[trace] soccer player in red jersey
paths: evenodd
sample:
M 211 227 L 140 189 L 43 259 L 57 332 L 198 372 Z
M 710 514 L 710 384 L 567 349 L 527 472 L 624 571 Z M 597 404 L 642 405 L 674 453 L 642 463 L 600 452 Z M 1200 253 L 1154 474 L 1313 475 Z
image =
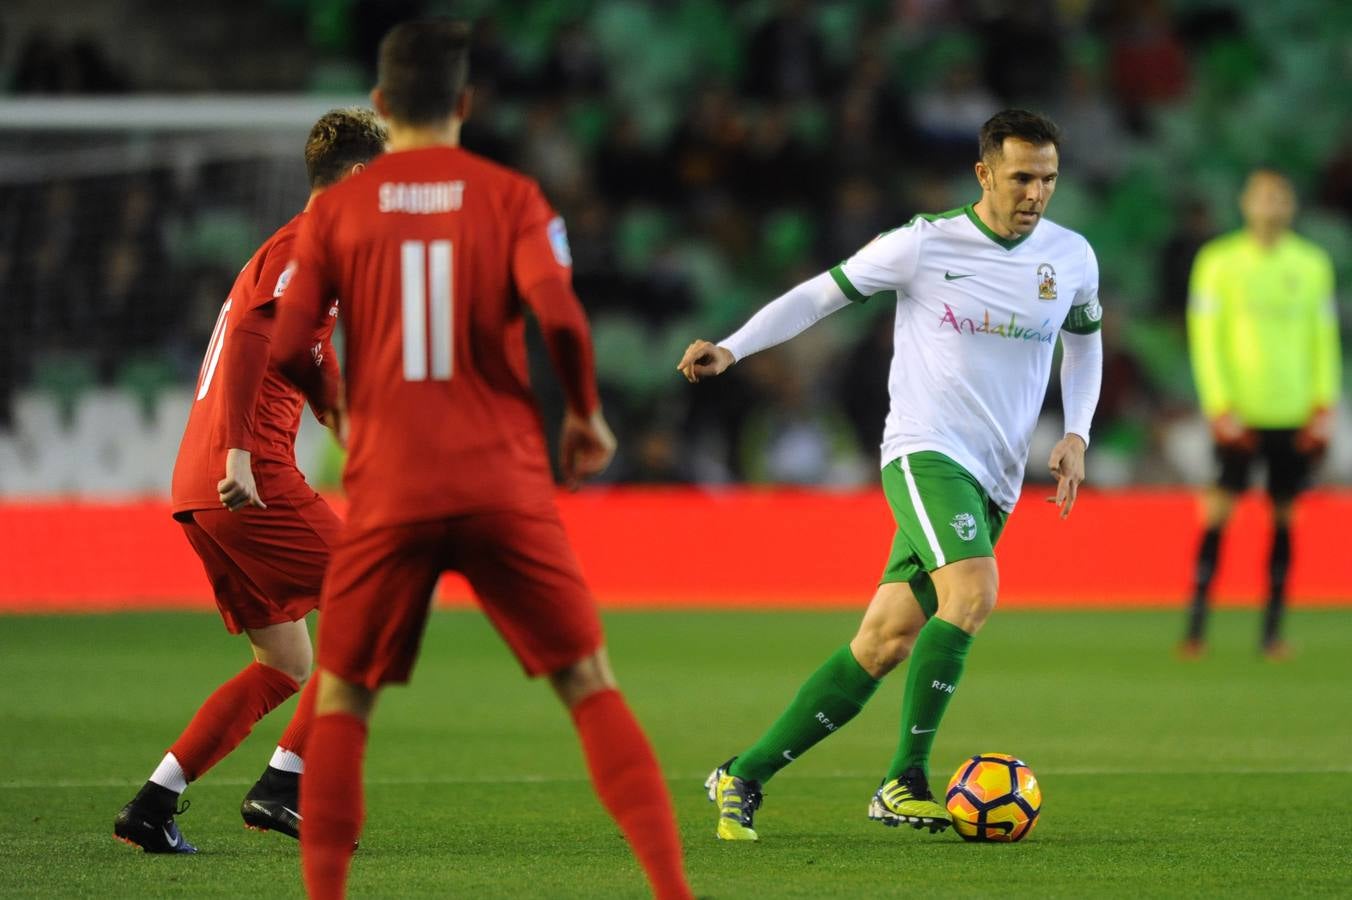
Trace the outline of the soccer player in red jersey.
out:
M 308 365 L 317 377 L 307 382 L 305 394 L 268 363 L 278 297 L 283 293 L 302 212 L 271 236 L 240 272 L 223 306 L 204 359 L 172 480 L 173 514 L 202 561 L 228 632 L 247 634 L 255 661 L 216 690 L 203 704 L 135 798 L 115 818 L 114 835 L 154 853 L 195 853 L 173 821 L 180 794 L 241 742 L 260 718 L 299 690 L 311 671 L 312 649 L 304 617 L 318 605 L 320 582 L 341 525 L 337 516 L 306 482 L 295 461 L 294 444 L 305 400 L 322 420 L 333 415 L 339 376 L 330 341 L 336 310 L 331 308 L 309 335 L 313 351 Z M 383 150 L 387 132 L 371 110 L 351 108 L 327 112 L 312 128 L 304 150 L 313 200 L 325 190 L 363 167 Z M 314 707 L 307 690 L 265 773 L 240 807 L 247 826 L 299 836 L 298 775 L 302 768 L 301 753 Z
M 588 325 L 570 283 L 570 260 L 563 225 L 532 180 L 459 148 L 459 131 L 467 110 L 468 28 L 455 22 L 423 22 L 398 25 L 382 41 L 373 104 L 390 125 L 389 153 L 316 200 L 297 237 L 295 274 L 282 300 L 273 356 L 287 373 L 317 384 L 309 354 L 314 328 L 327 315 L 328 297 L 339 297 L 346 340 L 346 422 L 350 422 L 349 456 L 344 474 L 350 515 L 326 576 L 320 615 L 317 704 L 301 790 L 306 819 L 301 841 L 304 878 L 311 898 L 341 898 L 364 813 L 361 774 L 370 711 L 380 687 L 409 680 L 438 576 L 450 569 L 465 574 L 486 612 L 530 676 L 546 675 L 576 724 L 596 792 L 623 831 L 659 898 L 690 898 L 668 791 L 650 745 L 618 689 L 606 659 L 599 617 L 559 521 L 544 437 L 527 378 L 523 309 L 533 310 L 568 400 L 561 442 L 562 472 L 571 484 L 605 469 L 616 446 L 598 405 Z

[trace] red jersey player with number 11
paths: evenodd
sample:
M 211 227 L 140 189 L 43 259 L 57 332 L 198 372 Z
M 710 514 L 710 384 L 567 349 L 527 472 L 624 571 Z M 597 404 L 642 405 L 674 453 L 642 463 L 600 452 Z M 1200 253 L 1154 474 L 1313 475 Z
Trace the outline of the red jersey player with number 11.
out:
M 657 897 L 689 898 L 669 794 L 650 745 L 617 688 L 605 656 L 599 618 L 558 518 L 543 434 L 526 375 L 523 304 L 534 312 L 568 400 L 561 445 L 563 473 L 572 484 L 605 468 L 615 446 L 598 404 L 588 326 L 570 284 L 570 263 L 564 228 L 532 180 L 459 148 L 459 128 L 467 112 L 468 28 L 456 22 L 399 24 L 382 40 L 374 105 L 389 124 L 389 152 L 316 200 L 297 237 L 295 273 L 281 303 L 273 357 L 291 378 L 314 382 L 310 337 L 336 295 L 346 337 L 346 401 L 350 433 L 344 481 L 350 503 L 348 523 L 327 569 L 321 602 L 317 702 L 301 786 L 303 871 L 311 898 L 341 898 L 363 815 L 361 772 L 370 710 L 381 686 L 409 680 L 437 579 L 447 569 L 465 574 L 486 612 L 530 676 L 545 675 L 573 716 L 598 796 L 626 835 Z

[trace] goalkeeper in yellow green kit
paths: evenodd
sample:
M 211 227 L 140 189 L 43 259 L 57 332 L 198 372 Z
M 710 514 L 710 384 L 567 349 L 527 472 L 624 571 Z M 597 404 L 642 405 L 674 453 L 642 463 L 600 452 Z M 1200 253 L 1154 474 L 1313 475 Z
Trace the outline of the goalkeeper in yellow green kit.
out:
M 1325 250 L 1289 230 L 1296 206 L 1292 184 L 1278 171 L 1260 167 L 1249 174 L 1240 201 L 1245 228 L 1210 241 L 1199 252 L 1192 268 L 1187 322 L 1192 363 L 1203 413 L 1210 421 L 1220 463 L 1220 477 L 1204 499 L 1205 531 L 1197 557 L 1195 586 L 1182 653 L 1194 657 L 1203 651 L 1209 589 L 1216 569 L 1221 533 L 1236 498 L 1248 486 L 1250 467 L 1260 457 L 1267 465 L 1267 489 L 1273 503 L 1273 534 L 1269 563 L 1269 591 L 1261 641 L 1262 653 L 1276 659 L 1286 654 L 1280 631 L 1291 552 L 1289 528 L 1293 504 L 1327 445 L 1340 383 L 1340 350 L 1332 264 Z

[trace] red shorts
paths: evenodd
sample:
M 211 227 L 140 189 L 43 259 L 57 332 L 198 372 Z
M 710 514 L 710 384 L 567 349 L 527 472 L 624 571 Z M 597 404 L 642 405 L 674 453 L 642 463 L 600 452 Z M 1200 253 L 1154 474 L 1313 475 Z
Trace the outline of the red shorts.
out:
M 298 620 L 318 606 L 323 577 L 332 549 L 341 533 L 342 522 L 324 500 L 309 490 L 293 497 L 270 500 L 267 510 L 249 506 L 233 513 L 223 508 L 198 510 L 176 514 L 201 562 L 211 583 L 218 609 L 230 634 Z
M 348 681 L 374 689 L 385 683 L 407 683 L 417 655 L 436 583 L 444 571 L 457 571 L 466 577 L 486 614 L 531 677 L 554 672 L 594 653 L 602 643 L 602 630 L 595 604 L 582 578 L 556 509 L 552 505 L 529 511 L 510 510 L 359 530 L 349 528 L 335 551 L 324 587 L 318 646 L 318 666 Z

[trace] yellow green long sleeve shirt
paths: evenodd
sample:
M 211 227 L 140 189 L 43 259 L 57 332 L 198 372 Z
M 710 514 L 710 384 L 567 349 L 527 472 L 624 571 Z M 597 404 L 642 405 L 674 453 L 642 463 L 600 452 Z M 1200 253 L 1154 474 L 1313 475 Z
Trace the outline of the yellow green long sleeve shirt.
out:
M 1198 253 L 1191 272 L 1187 320 L 1192 366 L 1203 412 L 1209 419 L 1228 412 L 1246 426 L 1258 428 L 1298 428 L 1307 422 L 1315 409 L 1335 404 L 1341 383 L 1341 354 L 1332 265 L 1327 253 L 1309 240 L 1288 231 L 1271 247 L 1263 247 L 1246 231 L 1236 231 L 1209 241 Z

